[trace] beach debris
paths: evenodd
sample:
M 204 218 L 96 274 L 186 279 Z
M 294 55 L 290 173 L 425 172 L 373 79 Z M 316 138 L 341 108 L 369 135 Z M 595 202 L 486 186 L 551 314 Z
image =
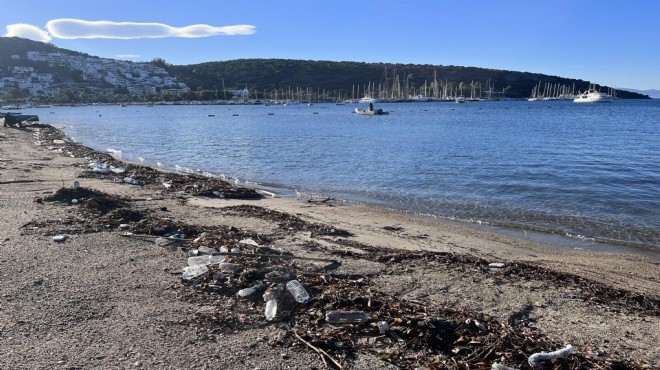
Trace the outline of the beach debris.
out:
M 237 295 L 240 297 L 246 297 L 264 289 L 265 289 L 265 285 L 261 282 L 256 285 L 252 287 L 246 288 L 244 288 L 238 291 Z
M 75 190 L 79 188 L 80 187 L 80 183 L 78 181 L 74 181 L 73 184 L 73 189 Z
M 205 246 L 200 246 L 197 250 L 199 253 L 204 254 L 212 254 L 217 252 L 217 250 L 216 249 Z
M 63 242 L 69 238 L 69 236 L 65 234 L 61 234 L 52 237 L 52 240 L 56 242 Z
M 383 334 L 387 333 L 390 329 L 389 324 L 385 321 L 379 321 L 377 324 L 377 326 L 379 330 L 380 333 Z
M 529 365 L 533 368 L 538 367 L 540 362 L 552 359 L 565 358 L 572 354 L 574 350 L 572 345 L 568 344 L 565 348 L 557 350 L 552 352 L 546 353 L 544 352 L 540 353 L 536 353 L 530 356 L 528 360 Z
M 491 367 L 491 370 L 519 370 L 516 368 L 510 367 L 505 365 L 501 363 L 493 363 Z
M 305 304 L 309 301 L 310 297 L 308 293 L 303 286 L 298 280 L 290 280 L 286 285 L 286 289 L 293 297 L 297 302 Z
M 236 272 L 240 271 L 244 269 L 244 265 L 235 263 L 234 263 L 223 262 L 218 264 L 218 270 L 224 272 Z
M 202 256 L 189 257 L 187 261 L 189 266 L 194 266 L 214 264 L 223 262 L 227 257 L 220 255 L 204 255 Z
M 253 246 L 257 247 L 260 245 L 251 238 L 245 238 L 247 239 L 240 240 L 239 243 Z
M 365 322 L 369 320 L 369 315 L 363 311 L 356 311 L 334 310 L 330 310 L 325 313 L 325 321 L 329 323 L 338 324 L 350 324 L 361 323 Z
M 184 270 L 183 274 L 181 276 L 181 280 L 184 281 L 189 281 L 199 277 L 208 274 L 209 272 L 207 265 L 196 265 L 198 266 L 193 266 L 185 267 Z
M 502 263 L 501 262 L 497 263 L 489 263 L 488 267 L 490 268 L 494 268 L 499 269 L 504 268 L 506 267 L 506 263 Z
M 264 313 L 266 320 L 270 321 L 274 319 L 277 314 L 277 305 L 278 307 L 277 301 L 280 295 L 281 290 L 281 286 L 274 286 L 276 287 L 268 288 L 263 295 L 263 299 L 266 303 Z
M 124 183 L 126 183 L 134 185 L 139 185 L 139 181 L 133 178 L 129 177 L 125 177 L 122 179 Z

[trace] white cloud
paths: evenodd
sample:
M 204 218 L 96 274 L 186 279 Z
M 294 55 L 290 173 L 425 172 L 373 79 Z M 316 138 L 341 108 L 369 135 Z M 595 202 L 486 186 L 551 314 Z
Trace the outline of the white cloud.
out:
M 52 37 L 45 31 L 36 26 L 28 24 L 21 23 L 19 24 L 12 24 L 6 26 L 6 33 L 3 37 L 18 37 L 47 43 L 51 41 Z
M 218 27 L 202 24 L 192 25 L 184 27 L 174 27 L 160 23 L 146 23 L 101 21 L 89 21 L 74 19 L 53 19 L 46 24 L 46 28 L 54 38 L 67 39 L 87 39 L 98 38 L 121 39 L 154 38 L 179 37 L 192 38 L 206 37 L 220 35 L 248 35 L 255 33 L 255 27 L 251 25 L 238 25 Z

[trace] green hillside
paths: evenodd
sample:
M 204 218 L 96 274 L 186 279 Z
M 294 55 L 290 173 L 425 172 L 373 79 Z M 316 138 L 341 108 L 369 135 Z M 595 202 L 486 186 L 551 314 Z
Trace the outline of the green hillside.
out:
M 484 97 L 491 91 L 494 98 L 528 98 L 534 87 L 541 83 L 541 88 L 554 88 L 555 93 L 560 86 L 576 92 L 587 90 L 590 82 L 535 73 L 456 66 L 372 63 L 274 59 L 244 59 L 187 65 L 172 65 L 158 58 L 151 61 L 154 65 L 165 68 L 177 81 L 185 83 L 192 90 L 178 98 L 187 100 L 220 97 L 223 90 L 249 89 L 251 97 L 262 97 L 309 96 L 330 99 L 362 97 L 367 89 L 381 98 L 407 98 L 411 95 L 434 96 L 440 91 L 453 91 L 453 95 Z M 24 57 L 29 50 L 50 53 L 62 53 L 74 56 L 92 57 L 86 54 L 59 48 L 49 44 L 13 37 L 0 37 L 0 77 L 8 76 L 12 66 L 33 67 L 36 72 L 52 74 L 56 82 L 77 83 L 76 91 L 91 85 L 83 83 L 80 71 L 66 70 L 41 62 L 33 62 Z M 648 96 L 618 89 L 617 96 L 621 98 L 648 98 Z M 124 92 L 128 99 L 146 98 Z M 601 91 L 608 91 L 608 86 L 600 86 Z M 93 91 L 88 92 L 90 96 L 99 95 Z M 107 87 L 103 81 L 97 87 Z M 22 56 L 17 60 L 14 55 Z M 159 97 L 150 95 L 150 99 Z
M 228 61 L 176 66 L 167 64 L 166 69 L 178 79 L 184 82 L 194 90 L 221 90 L 225 88 L 239 89 L 247 86 L 249 90 L 269 93 L 274 90 L 283 91 L 311 89 L 314 93 L 325 90 L 337 97 L 340 92 L 343 97 L 351 98 L 358 88 L 362 94 L 369 84 L 376 87 L 386 88 L 391 92 L 392 86 L 407 87 L 409 91 L 419 94 L 423 92 L 423 87 L 431 88 L 433 82 L 437 81 L 441 88 L 448 83 L 452 88 L 464 87 L 463 93 L 469 96 L 472 84 L 483 93 L 491 87 L 499 96 L 513 98 L 527 98 L 536 84 L 564 85 L 577 91 L 584 91 L 590 86 L 588 81 L 570 79 L 542 74 L 459 66 L 371 63 L 349 62 L 313 61 L 277 59 L 241 59 Z M 646 98 L 646 96 L 626 91 L 617 91 L 617 96 L 624 98 Z M 600 86 L 601 90 L 607 91 L 608 86 Z

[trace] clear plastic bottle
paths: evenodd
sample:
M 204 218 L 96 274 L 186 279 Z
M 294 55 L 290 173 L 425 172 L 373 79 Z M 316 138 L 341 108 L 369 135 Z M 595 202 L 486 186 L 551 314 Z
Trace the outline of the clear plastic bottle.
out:
M 186 267 L 184 268 L 184 272 L 180 278 L 184 281 L 188 281 L 200 276 L 207 274 L 209 271 L 207 266 L 205 265 L 200 265 L 198 266 L 192 266 Z
M 311 297 L 309 295 L 301 283 L 297 280 L 291 280 L 286 284 L 286 288 L 298 303 L 307 303 Z
M 275 299 L 271 299 L 266 302 L 265 310 L 265 314 L 266 320 L 270 321 L 274 319 L 277 313 L 277 300 Z
M 363 311 L 348 311 L 336 310 L 326 311 L 325 319 L 327 323 L 333 323 L 344 324 L 361 323 L 365 322 L 369 319 L 369 315 Z
M 240 297 L 246 297 L 253 294 L 258 291 L 262 290 L 265 286 L 263 283 L 261 283 L 249 288 L 245 288 L 238 291 L 237 295 Z
M 276 316 L 277 312 L 277 299 L 280 294 L 280 286 L 274 286 L 276 287 L 271 287 L 267 289 L 263 295 L 263 298 L 266 303 L 265 310 L 265 314 L 266 320 L 270 321 Z
M 222 262 L 225 258 L 225 256 L 217 255 L 203 255 L 201 256 L 197 256 L 189 257 L 188 260 L 188 265 L 191 266 L 208 265 Z

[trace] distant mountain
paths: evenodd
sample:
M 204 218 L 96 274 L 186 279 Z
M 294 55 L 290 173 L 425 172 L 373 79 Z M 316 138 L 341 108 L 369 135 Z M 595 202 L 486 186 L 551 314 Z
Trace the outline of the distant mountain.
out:
M 634 89 L 628 88 L 621 88 L 621 90 L 624 90 L 637 93 L 648 96 L 651 98 L 656 99 L 660 99 L 660 90 L 655 89 L 643 90 Z
M 0 62 L 4 65 L 12 60 L 13 55 L 24 55 L 29 51 L 35 51 L 47 53 L 61 53 L 78 56 L 88 56 L 90 55 L 70 50 L 59 48 L 51 44 L 15 37 L 0 37 Z
M 556 92 L 560 87 L 577 92 L 587 90 L 590 82 L 535 73 L 458 66 L 376 63 L 270 59 L 244 59 L 187 65 L 171 65 L 158 57 L 151 63 L 132 63 L 141 65 L 150 64 L 163 69 L 178 82 L 191 88 L 185 99 L 222 98 L 221 91 L 228 90 L 248 89 L 252 98 L 257 91 L 259 97 L 278 95 L 281 99 L 283 95 L 308 96 L 322 95 L 332 98 L 343 98 L 362 97 L 367 89 L 392 96 L 426 95 L 451 90 L 456 94 L 485 96 L 489 90 L 497 97 L 508 98 L 528 98 L 534 87 L 540 84 L 542 90 Z M 85 86 L 86 78 L 77 71 L 68 71 L 63 68 L 53 68 L 52 64 L 30 61 L 23 57 L 29 51 L 48 53 L 58 53 L 88 58 L 103 59 L 74 51 L 58 48 L 53 45 L 14 37 L 0 37 L 0 76 L 10 77 L 7 71 L 15 66 L 32 67 L 37 73 L 51 73 L 56 81 L 78 84 L 67 89 L 76 91 Z M 649 97 L 636 92 L 617 90 L 617 97 L 644 99 Z M 140 90 L 136 86 L 138 93 L 124 92 L 125 96 L 136 98 Z M 609 91 L 608 86 L 600 86 L 601 91 Z M 104 83 L 114 83 L 106 78 Z M 126 87 L 115 83 L 115 87 Z

